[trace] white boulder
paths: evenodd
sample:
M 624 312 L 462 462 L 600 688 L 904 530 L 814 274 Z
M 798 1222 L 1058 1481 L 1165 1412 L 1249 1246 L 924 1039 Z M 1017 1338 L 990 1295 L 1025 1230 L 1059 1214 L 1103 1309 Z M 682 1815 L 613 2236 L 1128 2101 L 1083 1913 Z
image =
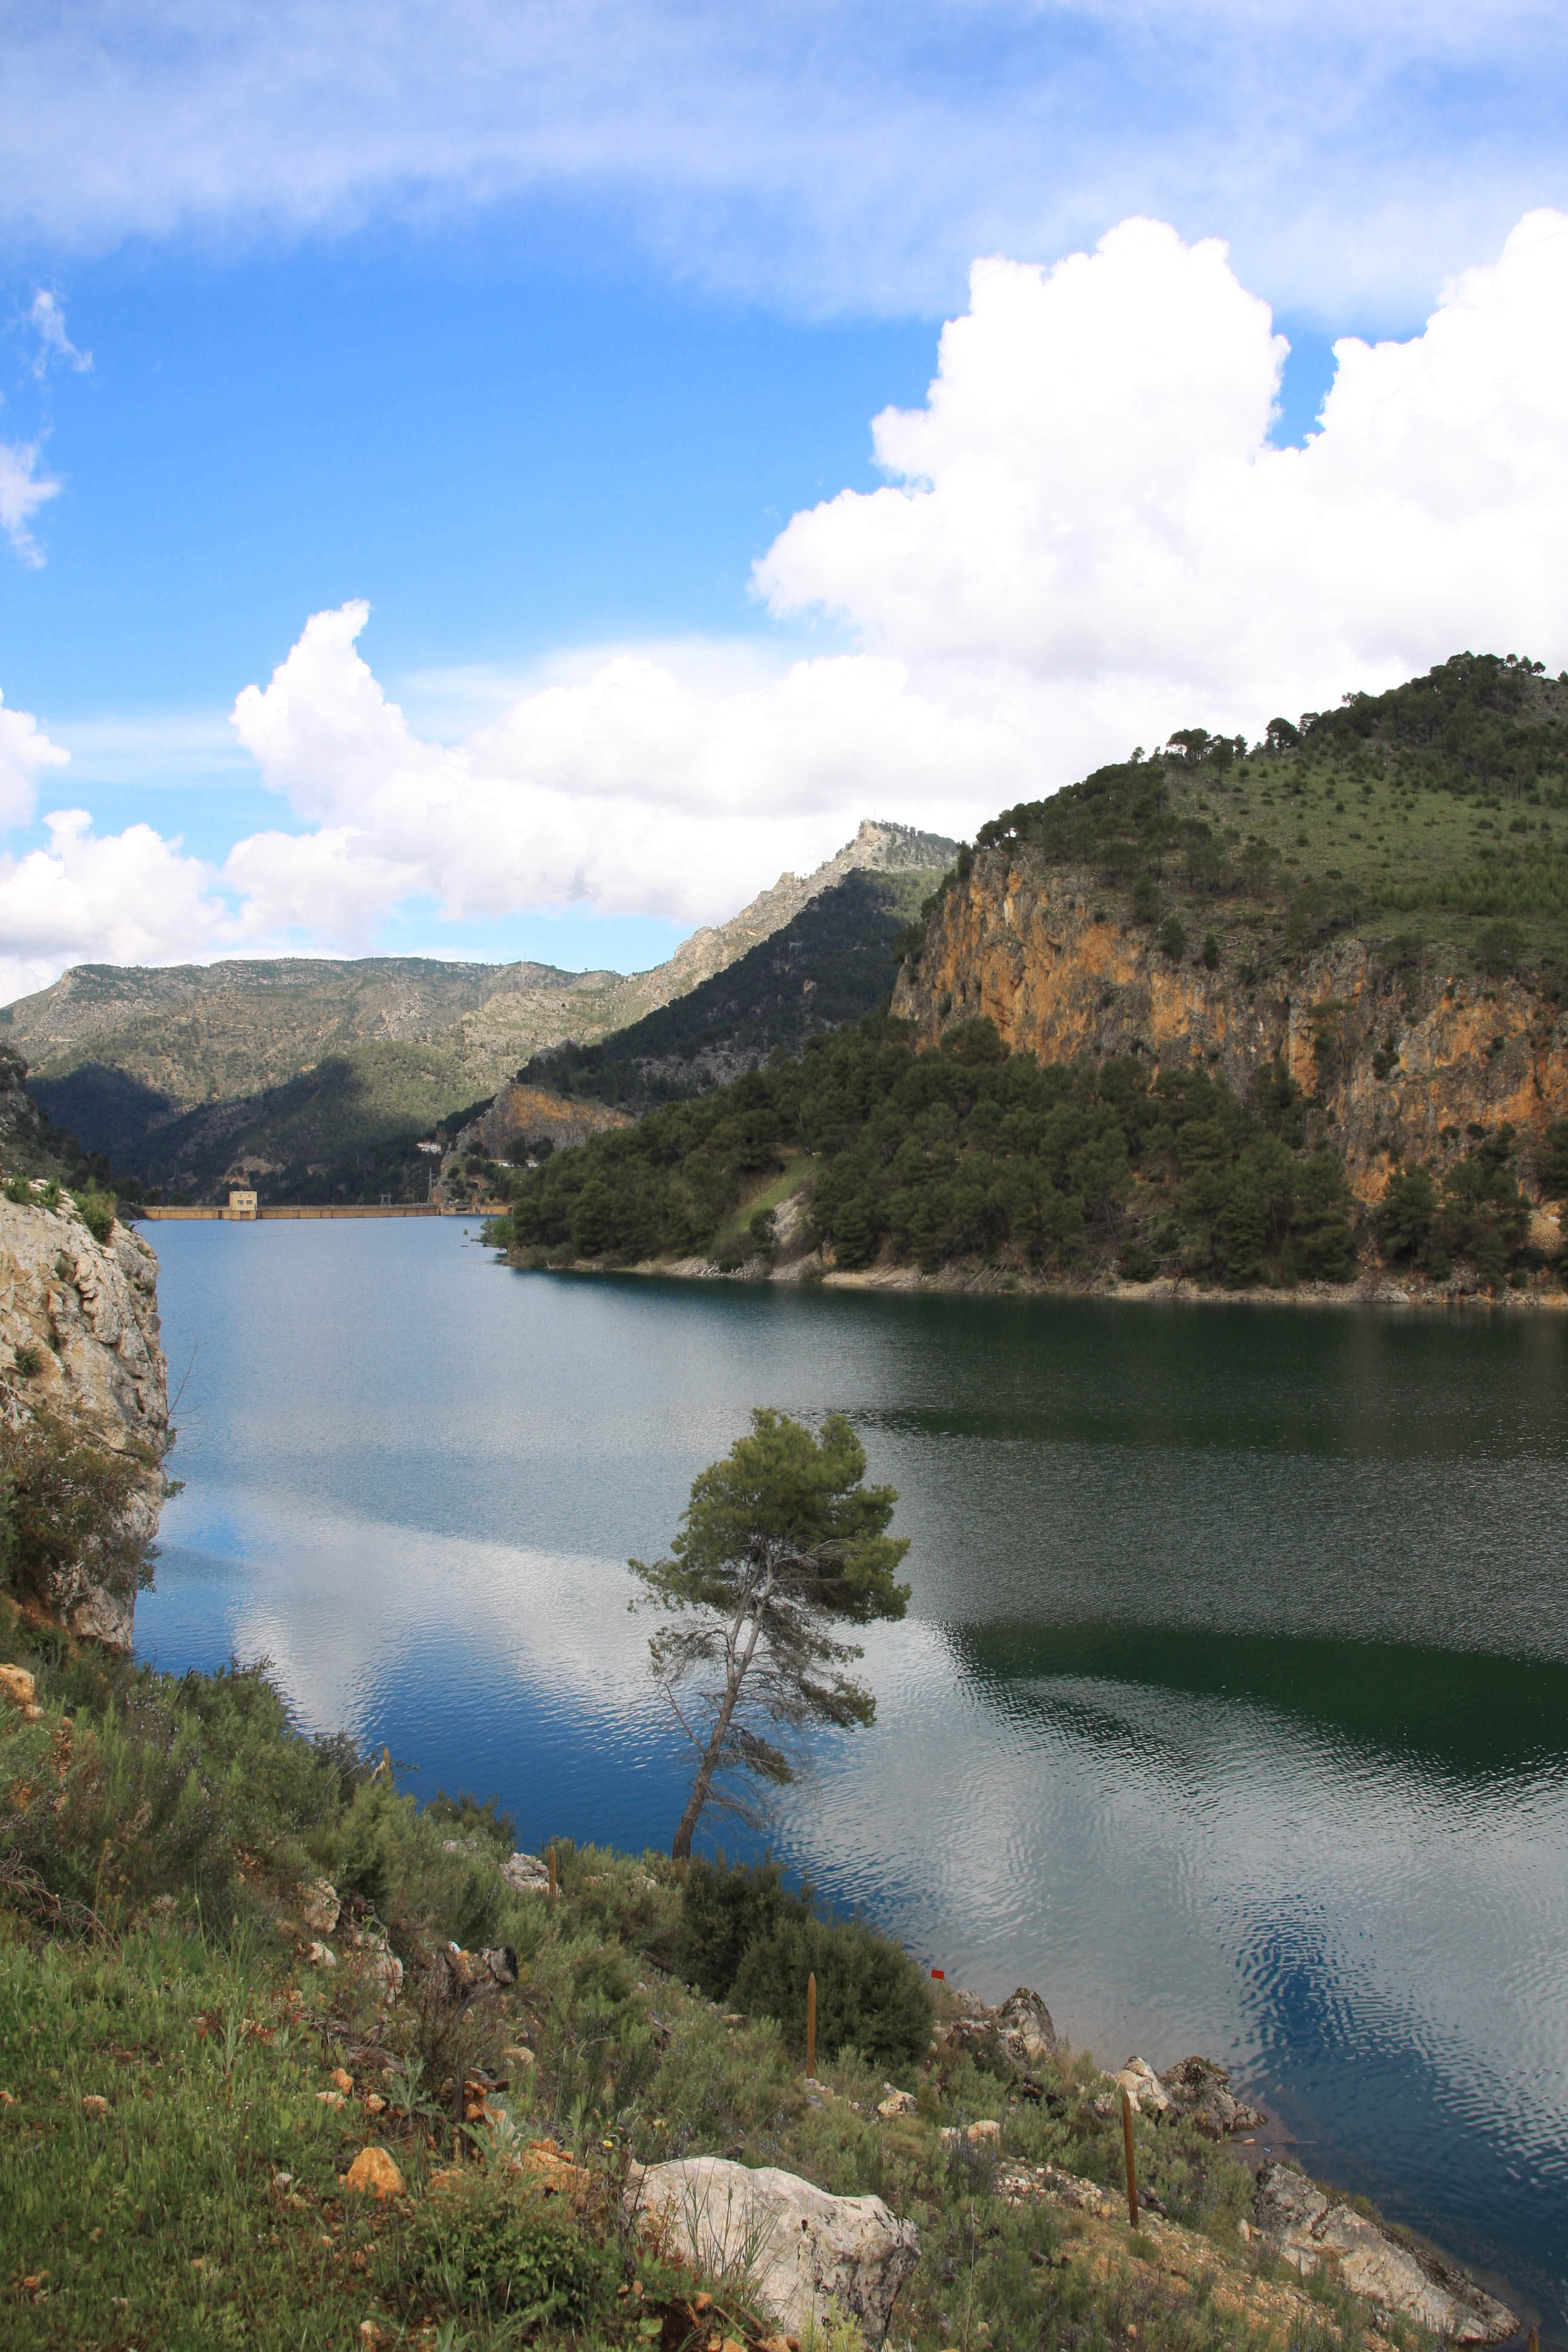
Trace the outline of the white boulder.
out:
M 1095 2112 L 1103 2118 L 1110 2118 L 1120 2111 L 1120 2093 L 1125 2089 L 1133 2110 L 1158 2117 L 1173 2111 L 1173 2102 L 1152 2066 L 1139 2056 L 1132 2056 L 1111 2078 L 1112 2087 L 1095 2100 Z
M 629 2169 L 626 2194 L 647 2234 L 668 2254 L 714 2276 L 745 2273 L 749 2285 L 785 2332 L 803 2336 L 837 2314 L 856 2317 L 868 2344 L 880 2344 L 899 2290 L 920 2259 L 916 2225 L 895 2219 L 879 2199 L 832 2197 L 804 2179 L 775 2168 L 751 2168 L 728 2159 L 700 2157 Z

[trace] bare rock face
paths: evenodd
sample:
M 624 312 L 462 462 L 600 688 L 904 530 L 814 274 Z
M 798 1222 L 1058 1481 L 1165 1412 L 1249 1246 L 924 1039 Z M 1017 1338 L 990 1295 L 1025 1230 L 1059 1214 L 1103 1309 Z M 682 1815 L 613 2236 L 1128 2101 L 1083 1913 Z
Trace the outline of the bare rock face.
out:
M 1102 916 L 1092 885 L 1019 848 L 981 852 L 966 878 L 951 886 L 932 917 L 920 957 L 903 966 L 891 1009 L 933 1043 L 946 1026 L 979 1016 L 990 1017 L 1005 1044 L 1047 1064 L 1139 1052 L 1164 1067 L 1213 1067 L 1245 1101 L 1257 1075 L 1278 1057 L 1325 1116 L 1331 1142 L 1344 1154 L 1352 1189 L 1363 1201 L 1380 1198 L 1394 1162 L 1409 1158 L 1446 1166 L 1471 1122 L 1494 1129 L 1507 1120 L 1526 1139 L 1568 1113 L 1568 1012 L 1514 981 L 1401 969 L 1361 938 L 1344 936 L 1252 985 L 1237 973 L 1167 961 L 1149 927 Z
M 919 2261 L 919 2234 L 914 2223 L 896 2220 L 878 2197 L 835 2198 L 798 2177 L 774 2168 L 750 2168 L 728 2159 L 701 2157 L 629 2169 L 626 2193 L 644 2229 L 668 2254 L 713 2273 L 746 2265 L 781 2328 L 802 2336 L 846 2313 L 857 2319 L 868 2344 L 882 2342 L 897 2294 Z
M 1028 2075 L 1048 2062 L 1060 2045 L 1047 2005 L 1037 1992 L 1020 1986 L 1001 2004 L 991 2006 L 965 1990 L 954 1989 L 959 2014 L 949 2021 L 941 2036 L 954 2052 L 963 2052 L 992 2065 Z
M 1159 2078 L 1175 2110 L 1192 2118 L 1205 2136 L 1217 2139 L 1240 2130 L 1251 2130 L 1268 2121 L 1264 2113 L 1239 2101 L 1231 2091 L 1228 2070 L 1195 2054 L 1177 2063 Z
M 1518 2332 L 1521 2323 L 1516 2315 L 1480 2290 L 1458 2265 L 1434 2254 L 1417 2252 L 1352 2207 L 1335 2201 L 1293 2166 L 1276 2162 L 1258 2175 L 1253 2222 L 1271 2248 L 1306 2277 L 1326 2266 L 1342 2285 L 1394 2314 L 1463 2345 L 1494 2345 Z
M 96 1442 L 135 1461 L 138 1476 L 124 1515 L 123 1533 L 143 1548 L 155 1533 L 165 1488 L 162 1462 L 169 1444 L 166 1366 L 160 1342 L 156 1255 L 139 1235 L 118 1221 L 100 1244 L 63 1195 L 58 1209 L 0 1200 L 0 1415 L 14 1428 L 36 1403 L 73 1423 Z M 88 1557 L 39 1599 L 69 1632 L 124 1648 L 132 1641 L 135 1592 L 119 1590 L 102 1562 Z

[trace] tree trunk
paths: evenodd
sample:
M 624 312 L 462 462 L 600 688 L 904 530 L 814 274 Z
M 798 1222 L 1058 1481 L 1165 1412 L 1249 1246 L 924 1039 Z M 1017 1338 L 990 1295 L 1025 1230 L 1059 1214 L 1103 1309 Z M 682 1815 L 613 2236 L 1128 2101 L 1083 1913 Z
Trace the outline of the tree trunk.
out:
M 713 1779 L 742 1684 L 756 1649 L 764 1612 L 773 1586 L 773 1570 L 770 1561 L 759 1601 L 749 1595 L 747 1604 L 752 1610 L 752 1629 L 744 1650 L 737 1656 L 733 1646 L 742 1617 L 739 1614 L 731 1630 L 729 1653 L 731 1662 L 723 1702 L 710 1740 L 703 1752 L 689 1800 L 676 1831 L 671 1848 L 672 1860 L 689 1860 L 695 1826 L 709 1798 Z
M 718 1759 L 718 1748 L 723 1733 L 721 1728 L 703 1755 L 686 1807 L 675 1832 L 671 1850 L 672 1859 L 689 1860 L 695 1826 L 708 1800 Z M 727 1727 L 729 1710 L 727 1706 L 722 1722 Z

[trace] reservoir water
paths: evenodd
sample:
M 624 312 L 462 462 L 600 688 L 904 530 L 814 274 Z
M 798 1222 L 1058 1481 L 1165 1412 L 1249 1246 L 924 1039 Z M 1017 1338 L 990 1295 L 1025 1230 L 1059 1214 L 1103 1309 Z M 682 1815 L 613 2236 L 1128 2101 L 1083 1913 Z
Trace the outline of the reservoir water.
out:
M 859 1904 L 932 1964 L 991 1998 L 1034 1984 L 1062 2030 L 1106 2061 L 1217 2056 L 1279 2116 L 1310 2169 L 1362 2191 L 1531 2301 L 1551 2343 L 1568 2334 L 1568 1318 L 866 1295 L 508 1273 L 456 1222 L 164 1224 L 153 1233 L 180 1435 L 155 1591 L 138 1606 L 139 1649 L 169 1670 L 268 1654 L 305 1725 L 390 1746 L 405 1788 L 498 1791 L 531 1846 L 552 1834 L 665 1845 L 685 1793 L 685 1757 L 646 1675 L 647 1619 L 627 1614 L 626 1558 L 666 1547 L 696 1471 L 728 1448 L 754 1404 L 852 1417 L 878 1477 L 897 1486 L 913 1599 L 908 1621 L 867 1638 L 876 1726 L 823 1744 L 813 1774 L 775 1804 L 768 1842 L 840 1905 Z

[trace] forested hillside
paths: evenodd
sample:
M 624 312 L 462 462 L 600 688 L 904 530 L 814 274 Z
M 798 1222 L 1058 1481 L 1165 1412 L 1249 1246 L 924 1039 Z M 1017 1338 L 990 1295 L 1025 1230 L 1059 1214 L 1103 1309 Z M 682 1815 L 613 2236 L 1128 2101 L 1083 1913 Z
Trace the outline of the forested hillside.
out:
M 1508 1130 L 1474 1142 L 1440 1182 L 1412 1170 L 1373 1215 L 1354 1201 L 1341 1158 L 1314 1137 L 1310 1104 L 1280 1065 L 1246 1106 L 1203 1070 L 1160 1071 L 1131 1056 L 1065 1067 L 1007 1053 L 989 1022 L 965 1022 L 924 1054 L 901 1024 L 876 1017 L 695 1101 L 674 1105 L 518 1177 L 510 1216 L 494 1236 L 526 1260 L 619 1264 L 710 1256 L 731 1265 L 772 1254 L 782 1222 L 848 1270 L 885 1258 L 933 1271 L 955 1260 L 1012 1266 L 1020 1271 L 1118 1270 L 1132 1281 L 1181 1271 L 1228 1285 L 1349 1278 L 1361 1244 L 1444 1280 L 1461 1255 L 1489 1284 L 1540 1275 L 1548 1253 L 1531 1243 L 1531 1208 L 1517 1180 L 1524 1171 L 1560 1199 L 1568 1189 L 1568 1121 L 1530 1156 Z M 781 1213 L 808 1191 L 804 1230 Z
M 595 1045 L 564 1045 L 535 1057 L 519 1077 L 568 1097 L 584 1097 L 637 1111 L 707 1088 L 763 1061 L 776 1047 L 797 1051 L 806 1037 L 839 1027 L 886 1003 L 897 976 L 903 940 L 923 901 L 941 878 L 944 864 L 891 873 L 854 872 L 813 899 L 787 926 L 689 994 Z M 931 846 L 957 856 L 958 844 L 933 842 Z
M 1465 1286 L 1552 1283 L 1561 1231 L 1539 1205 L 1562 1197 L 1568 1171 L 1568 687 L 1529 661 L 1463 655 L 1394 692 L 1271 724 L 1258 746 L 1190 729 L 1054 796 L 1004 812 L 955 862 L 905 940 L 893 1013 L 771 1063 L 702 1102 L 674 1106 L 523 1178 L 504 1238 L 520 1253 L 616 1263 L 712 1256 L 731 1265 L 778 1243 L 847 1270 L 873 1263 L 1182 1274 L 1230 1285 L 1344 1278 L 1375 1259 Z M 582 1072 L 593 1084 L 653 1067 L 610 1039 Z

